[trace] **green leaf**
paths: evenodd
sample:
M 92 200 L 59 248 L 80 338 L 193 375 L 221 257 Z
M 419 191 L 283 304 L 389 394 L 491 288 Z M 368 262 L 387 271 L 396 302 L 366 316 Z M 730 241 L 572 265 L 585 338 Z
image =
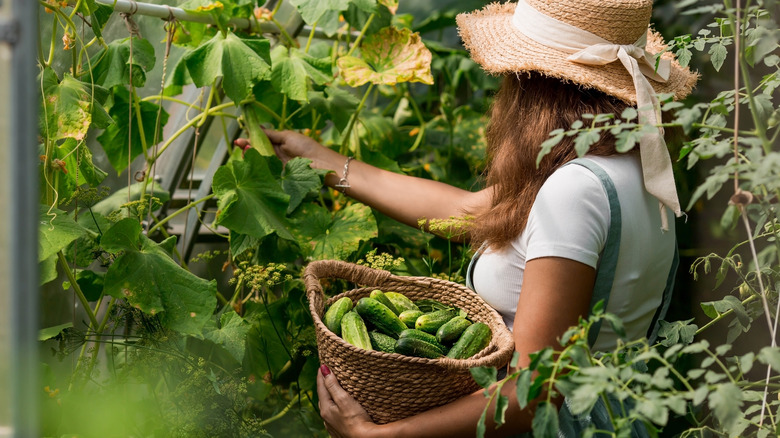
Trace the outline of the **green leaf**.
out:
M 303 52 L 296 48 L 287 49 L 283 46 L 277 46 L 271 53 L 272 64 L 271 81 L 274 88 L 292 99 L 299 101 L 308 101 L 309 81 L 317 85 L 323 85 L 333 80 L 332 64 L 330 58 L 316 58 Z
M 244 117 L 245 127 L 248 132 L 251 146 L 263 156 L 275 156 L 273 147 L 266 133 L 262 128 L 260 112 L 256 106 L 256 102 L 252 101 L 240 106 Z
M 600 133 L 595 130 L 588 130 L 579 133 L 575 138 L 574 143 L 574 148 L 578 156 L 581 157 L 585 155 L 588 151 L 590 147 L 597 142 L 600 138 Z
M 42 71 L 40 79 L 43 103 L 40 114 L 41 135 L 53 141 L 62 139 L 71 138 L 79 141 L 84 140 L 92 122 L 93 100 L 89 92 L 85 89 L 84 84 L 66 73 L 60 82 L 56 74 L 51 68 L 47 68 Z
M 723 64 L 728 54 L 727 49 L 722 43 L 717 43 L 712 45 L 709 51 L 710 59 L 711 62 L 716 71 L 719 71 Z
M 541 161 L 545 156 L 551 152 L 552 148 L 556 146 L 561 142 L 565 135 L 565 133 L 562 129 L 558 129 L 550 133 L 550 138 L 547 139 L 541 144 L 539 153 L 536 160 L 537 167 Z
M 776 347 L 763 347 L 759 353 L 758 357 L 761 362 L 768 365 L 777 372 L 780 371 L 780 348 Z
M 554 404 L 544 401 L 537 406 L 532 423 L 532 428 L 534 436 L 541 437 L 557 437 L 559 428 L 558 419 L 558 411 Z
M 102 36 L 102 31 L 106 25 L 114 10 L 112 5 L 107 5 L 98 3 L 94 0 L 86 0 L 81 3 L 77 11 L 84 15 L 90 15 L 90 28 L 96 37 L 101 38 Z
M 663 320 L 659 320 L 660 326 L 658 334 L 659 337 L 664 339 L 661 344 L 668 347 L 678 343 L 681 343 L 686 345 L 692 342 L 698 326 L 694 324 L 690 324 L 694 319 L 690 319 L 685 321 L 677 321 L 670 323 Z
M 252 326 L 234 311 L 230 311 L 222 315 L 220 318 L 219 328 L 217 328 L 216 323 L 213 322 L 205 327 L 203 334 L 204 338 L 211 341 L 227 350 L 238 363 L 242 363 L 245 354 L 246 342 L 246 336 Z
M 494 416 L 494 421 L 497 427 L 503 425 L 505 422 L 505 417 L 509 402 L 508 397 L 500 394 L 496 398 L 496 404 Z
M 132 84 L 136 87 L 144 87 L 146 80 L 146 73 L 153 69 L 156 61 L 154 48 L 149 41 L 135 37 L 130 37 L 110 42 L 107 47 L 103 48 L 90 59 L 92 67 L 91 75 L 87 74 L 86 77 L 92 79 L 97 84 L 107 88 L 112 88 L 116 86 L 127 86 L 130 82 L 130 76 L 132 68 Z M 132 43 L 132 65 L 130 61 L 131 45 Z
M 104 288 L 104 280 L 105 274 L 94 272 L 90 270 L 82 270 L 77 273 L 76 278 L 78 284 L 83 294 L 90 303 L 98 300 L 102 296 Z
M 297 225 L 293 230 L 306 258 L 315 260 L 328 259 L 336 259 L 345 260 L 358 249 L 361 241 L 367 241 L 377 236 L 377 225 L 370 208 L 362 204 L 352 204 L 338 211 L 333 216 L 326 208 L 311 204 L 305 204 L 299 208 L 296 215 Z
M 260 243 L 260 239 L 259 238 L 238 233 L 234 231 L 230 231 L 230 250 L 233 257 L 237 257 L 246 251 L 256 249 Z
M 105 281 L 105 293 L 114 297 L 126 299 L 129 304 L 150 315 L 159 315 L 162 323 L 166 327 L 184 334 L 200 337 L 202 329 L 211 318 L 216 304 L 216 280 L 210 281 L 197 277 L 174 262 L 163 248 L 143 234 L 141 225 L 136 219 L 127 218 L 120 221 L 104 233 L 101 242 L 105 250 L 118 255 L 106 272 Z
M 125 88 L 116 88 L 114 94 L 114 103 L 109 112 L 114 122 L 96 139 L 101 143 L 109 161 L 118 174 L 128 167 L 128 152 L 131 160 L 143 153 L 143 147 L 135 109 L 130 109 L 130 94 Z M 139 105 L 143 127 L 144 138 L 148 147 L 154 146 L 155 127 L 160 106 L 154 103 L 141 101 Z M 162 127 L 166 124 L 169 116 L 166 111 L 162 110 L 160 121 Z M 162 138 L 162 133 L 158 132 L 158 140 Z M 132 121 L 128 120 L 132 112 Z
M 271 71 L 270 62 L 270 42 L 266 39 L 256 39 L 240 38 L 230 31 L 224 36 L 220 31 L 210 40 L 196 49 L 185 54 L 183 58 L 194 84 L 199 87 L 211 86 L 218 77 L 222 77 L 222 87 L 228 97 L 235 102 L 240 102 L 251 94 L 253 86 L 259 82 L 270 77 Z
M 54 208 L 50 208 L 44 205 L 39 205 L 39 228 L 38 251 L 38 261 L 42 262 L 64 249 L 72 242 L 88 233 L 86 229 L 79 225 L 64 211 Z
M 86 142 L 70 138 L 65 140 L 62 144 L 54 148 L 54 155 L 65 163 L 67 171 L 67 178 L 70 185 L 74 188 L 81 185 L 87 184 L 92 187 L 99 185 L 108 174 L 93 163 L 93 156 Z
M 476 382 L 478 384 L 483 388 L 488 388 L 497 381 L 497 369 L 490 367 L 474 367 L 469 369 L 470 373 Z
M 243 160 L 239 159 L 241 152 L 237 151 L 228 163 L 217 170 L 213 180 L 213 191 L 219 199 L 215 225 L 222 225 L 235 232 L 259 238 L 275 233 L 285 239 L 292 240 L 296 239 L 290 234 L 288 221 L 285 215 L 289 202 L 289 196 L 283 192 L 282 188 L 272 175 L 264 158 L 255 149 L 250 149 L 245 152 Z
M 366 38 L 361 46 L 361 53 L 362 59 L 351 56 L 344 56 L 338 59 L 338 65 L 347 84 L 353 87 L 357 87 L 369 82 L 375 84 L 393 85 L 403 82 L 421 82 L 429 85 L 433 83 L 430 67 L 432 57 L 431 52 L 425 47 L 418 33 L 413 33 L 408 29 L 397 29 L 393 27 L 388 27 Z
M 478 420 L 476 432 L 476 437 L 479 438 L 484 438 L 484 437 L 486 430 L 486 417 L 489 406 L 486 406 L 481 415 L 479 420 Z
M 736 297 L 732 295 L 726 295 L 724 298 L 718 301 L 702 302 L 700 305 L 704 312 L 712 318 L 714 318 L 728 311 L 732 311 L 735 315 L 741 327 L 745 328 L 750 327 L 751 319 L 741 301 Z
M 310 193 L 314 192 L 322 187 L 322 177 L 328 173 L 326 170 L 310 168 L 311 160 L 299 157 L 296 157 L 286 163 L 284 173 L 282 177 L 282 186 L 285 192 L 291 197 L 287 211 L 288 214 L 295 210 L 305 197 Z
M 48 258 L 40 262 L 39 263 L 39 269 L 40 285 L 46 284 L 58 278 L 57 263 L 57 259 L 56 255 L 53 255 Z
M 523 409 L 528 405 L 529 399 L 529 393 L 531 385 L 531 369 L 523 369 L 518 376 L 516 382 L 516 395 L 518 403 L 520 408 Z
M 66 329 L 73 327 L 73 322 L 68 322 L 59 325 L 42 329 L 39 330 L 38 341 L 45 341 L 54 338 L 58 336 Z
M 718 385 L 715 391 L 710 393 L 708 399 L 708 405 L 713 411 L 722 428 L 727 431 L 737 426 L 740 419 L 745 416 L 741 409 L 743 403 L 742 392 L 739 387 L 729 381 L 728 383 Z
M 349 0 L 290 0 L 290 3 L 297 8 L 306 24 L 313 25 L 316 23 L 318 28 L 321 29 L 329 36 L 333 35 L 339 27 L 339 16 L 341 11 L 346 11 L 349 6 Z
M 365 36 L 369 36 L 374 34 L 386 27 L 394 25 L 393 21 L 394 17 L 390 10 L 383 5 L 374 4 L 374 11 L 367 11 L 357 5 L 355 0 L 351 0 L 351 3 L 347 11 L 343 12 L 342 15 L 347 23 L 352 27 L 356 29 L 365 29 Z M 374 16 L 370 24 L 368 21 L 371 16 Z M 411 27 L 398 25 L 395 27 Z M 361 2 L 366 0 L 357 0 Z

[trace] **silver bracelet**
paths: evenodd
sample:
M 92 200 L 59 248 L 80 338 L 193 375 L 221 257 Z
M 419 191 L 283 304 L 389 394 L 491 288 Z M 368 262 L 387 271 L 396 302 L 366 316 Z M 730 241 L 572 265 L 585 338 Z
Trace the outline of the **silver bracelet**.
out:
M 347 190 L 351 187 L 347 179 L 349 171 L 349 163 L 354 158 L 350 156 L 346 160 L 344 167 L 343 175 L 341 179 L 339 180 L 338 184 L 333 186 L 342 193 L 346 195 L 347 194 Z

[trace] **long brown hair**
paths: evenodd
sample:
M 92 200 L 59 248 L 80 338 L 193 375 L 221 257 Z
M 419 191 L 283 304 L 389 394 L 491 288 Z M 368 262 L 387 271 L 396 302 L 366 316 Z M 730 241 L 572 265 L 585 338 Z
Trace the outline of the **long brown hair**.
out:
M 613 113 L 619 116 L 629 104 L 594 89 L 588 89 L 537 73 L 506 75 L 492 105 L 490 121 L 486 132 L 487 148 L 486 185 L 493 189 L 491 205 L 488 210 L 477 215 L 470 231 L 471 243 L 476 249 L 484 243 L 495 249 L 502 249 L 524 230 L 533 203 L 543 183 L 558 168 L 577 157 L 574 147 L 574 137 L 566 137 L 545 156 L 537 167 L 536 162 L 541 144 L 549 137 L 549 133 L 558 128 L 569 129 L 573 122 L 582 119 L 583 114 Z M 614 137 L 607 134 L 589 148 L 589 155 L 616 155 Z

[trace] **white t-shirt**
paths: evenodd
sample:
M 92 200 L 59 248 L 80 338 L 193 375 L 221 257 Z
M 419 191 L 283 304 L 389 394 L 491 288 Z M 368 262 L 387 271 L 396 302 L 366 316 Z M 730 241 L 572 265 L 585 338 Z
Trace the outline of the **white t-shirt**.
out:
M 474 265 L 472 279 L 475 291 L 501 314 L 508 327 L 512 329 L 522 283 L 525 265 L 528 260 L 550 256 L 567 258 L 597 268 L 607 235 L 610 221 L 608 197 L 600 181 L 594 173 L 582 166 L 570 164 L 555 171 L 542 186 L 533 205 L 524 231 L 505 249 L 499 252 L 486 249 Z M 604 169 L 615 185 L 621 207 L 622 223 L 620 249 L 613 286 L 606 310 L 622 318 L 629 340 L 645 337 L 653 317 L 662 300 L 675 250 L 674 218 L 669 211 L 669 231 L 662 231 L 658 201 L 644 189 L 641 166 L 638 154 L 631 153 L 607 157 L 587 157 Z M 609 324 L 602 324 L 595 350 L 608 350 L 614 346 L 618 338 Z

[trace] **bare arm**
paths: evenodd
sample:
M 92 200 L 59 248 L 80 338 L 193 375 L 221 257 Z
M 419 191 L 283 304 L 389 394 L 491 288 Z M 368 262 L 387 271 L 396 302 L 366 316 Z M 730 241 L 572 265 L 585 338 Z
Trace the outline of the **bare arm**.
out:
M 576 324 L 579 317 L 587 314 L 595 278 L 595 269 L 578 262 L 563 258 L 550 257 L 531 260 L 527 263 L 513 330 L 516 348 L 520 355 L 519 366 L 528 366 L 529 354 L 548 346 L 555 346 L 560 336 L 570 327 Z M 318 376 L 318 389 L 322 416 L 333 437 L 475 437 L 477 422 L 487 402 L 481 390 L 449 404 L 400 421 L 379 426 L 372 423 L 360 405 L 339 387 L 334 375 L 323 376 L 322 372 Z M 504 384 L 503 393 L 508 396 L 510 403 L 506 416 L 507 424 L 497 429 L 491 424 L 486 425 L 488 436 L 510 435 L 530 430 L 534 412 L 532 407 L 521 410 L 517 404 L 514 381 Z
M 386 215 L 405 224 L 418 228 L 418 219 L 444 219 L 463 216 L 468 212 L 473 214 L 489 205 L 488 191 L 472 192 L 431 180 L 409 176 L 383 170 L 353 159 L 349 165 L 348 181 L 351 187 L 347 191 L 349 196 L 376 209 Z M 333 188 L 342 176 L 347 157 L 321 145 L 314 140 L 296 132 L 265 130 L 278 156 L 285 163 L 296 156 L 311 159 L 313 168 L 330 170 L 334 172 L 327 175 L 324 183 Z M 247 140 L 239 139 L 236 144 L 245 145 Z

